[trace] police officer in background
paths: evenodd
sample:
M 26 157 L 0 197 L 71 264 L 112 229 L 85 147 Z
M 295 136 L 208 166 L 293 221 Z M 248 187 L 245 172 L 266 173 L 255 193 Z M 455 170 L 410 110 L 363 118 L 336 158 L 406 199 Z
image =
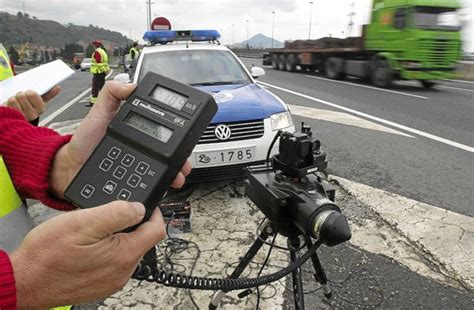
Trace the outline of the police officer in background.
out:
M 105 84 L 105 80 L 106 74 L 110 70 L 108 62 L 108 56 L 100 40 L 95 40 L 91 43 L 95 48 L 95 50 L 91 57 L 92 61 L 90 71 L 93 75 L 92 86 L 92 94 L 91 101 L 85 106 L 90 107 L 97 101 L 97 99 L 100 91 Z
M 134 60 L 138 59 L 139 53 L 140 55 L 140 50 L 138 46 L 138 42 L 134 42 L 132 48 L 130 50 L 131 61 L 133 62 Z

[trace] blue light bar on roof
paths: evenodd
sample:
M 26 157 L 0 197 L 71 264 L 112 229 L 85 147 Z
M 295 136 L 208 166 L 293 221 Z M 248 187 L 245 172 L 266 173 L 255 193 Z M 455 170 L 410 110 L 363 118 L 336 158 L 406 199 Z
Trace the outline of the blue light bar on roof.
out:
M 148 31 L 144 34 L 143 39 L 153 44 L 160 43 L 164 43 L 178 41 L 212 41 L 217 40 L 221 37 L 218 31 L 214 30 L 178 30 L 174 31 L 162 30 L 151 30 L 153 31 Z

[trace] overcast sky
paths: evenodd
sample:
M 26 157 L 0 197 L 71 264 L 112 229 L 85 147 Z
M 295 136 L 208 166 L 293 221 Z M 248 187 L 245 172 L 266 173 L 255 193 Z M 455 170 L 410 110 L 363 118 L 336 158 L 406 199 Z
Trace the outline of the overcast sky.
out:
M 250 38 L 259 32 L 271 37 L 273 15 L 271 11 L 275 11 L 275 39 L 282 41 L 289 39 L 307 39 L 309 35 L 309 23 L 312 9 L 312 17 L 311 38 L 317 38 L 331 34 L 336 37 L 346 36 L 348 32 L 349 11 L 351 13 L 351 3 L 354 3 L 354 27 L 351 35 L 358 35 L 361 31 L 361 25 L 369 19 L 372 0 L 314 0 L 313 6 L 306 0 L 176 0 L 172 1 L 152 0 L 152 17 L 161 16 L 167 17 L 172 23 L 174 29 L 218 29 L 222 35 L 221 41 L 225 44 L 239 43 L 247 38 L 247 19 Z M 32 16 L 36 16 L 40 19 L 51 19 L 65 24 L 70 22 L 75 24 L 84 25 L 92 24 L 112 30 L 118 31 L 135 40 L 141 39 L 146 28 L 146 0 L 32 0 L 28 1 L 14 0 L 0 0 L 0 9 L 13 14 L 24 9 Z M 474 25 L 473 21 L 474 11 L 473 0 L 460 0 L 464 4 L 463 17 L 467 23 L 464 28 L 465 48 L 474 53 Z

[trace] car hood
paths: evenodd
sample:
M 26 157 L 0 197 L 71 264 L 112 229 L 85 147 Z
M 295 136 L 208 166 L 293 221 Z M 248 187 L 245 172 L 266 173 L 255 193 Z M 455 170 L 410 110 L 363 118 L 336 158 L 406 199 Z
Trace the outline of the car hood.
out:
M 244 121 L 264 119 L 269 117 L 273 114 L 286 111 L 286 107 L 274 96 L 257 84 L 240 84 L 236 85 L 202 86 L 196 87 L 202 90 L 212 94 L 218 104 L 218 111 L 210 124 L 229 122 L 240 122 Z

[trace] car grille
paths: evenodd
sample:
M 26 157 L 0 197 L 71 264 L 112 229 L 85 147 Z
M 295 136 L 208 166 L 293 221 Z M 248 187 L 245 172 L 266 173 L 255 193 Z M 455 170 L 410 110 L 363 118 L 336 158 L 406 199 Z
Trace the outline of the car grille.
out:
M 242 179 L 246 177 L 246 167 L 251 166 L 264 164 L 264 161 L 259 161 L 257 162 L 252 162 L 241 164 L 214 167 L 204 168 L 196 168 L 192 170 L 191 174 L 186 177 L 187 183 L 213 182 L 218 181 L 229 180 Z
M 425 39 L 427 40 L 419 40 L 417 48 L 417 56 L 421 59 L 425 59 L 428 67 L 442 67 L 451 66 L 457 59 L 459 51 L 459 42 L 452 40 L 431 40 Z
M 227 123 L 223 123 L 215 124 L 208 126 L 198 143 L 199 144 L 219 143 L 224 142 L 236 141 L 261 138 L 264 134 L 264 120 L 254 120 L 254 121 Z M 229 139 L 224 141 L 217 138 L 214 131 L 217 126 L 222 124 L 227 125 L 230 129 L 232 133 Z

